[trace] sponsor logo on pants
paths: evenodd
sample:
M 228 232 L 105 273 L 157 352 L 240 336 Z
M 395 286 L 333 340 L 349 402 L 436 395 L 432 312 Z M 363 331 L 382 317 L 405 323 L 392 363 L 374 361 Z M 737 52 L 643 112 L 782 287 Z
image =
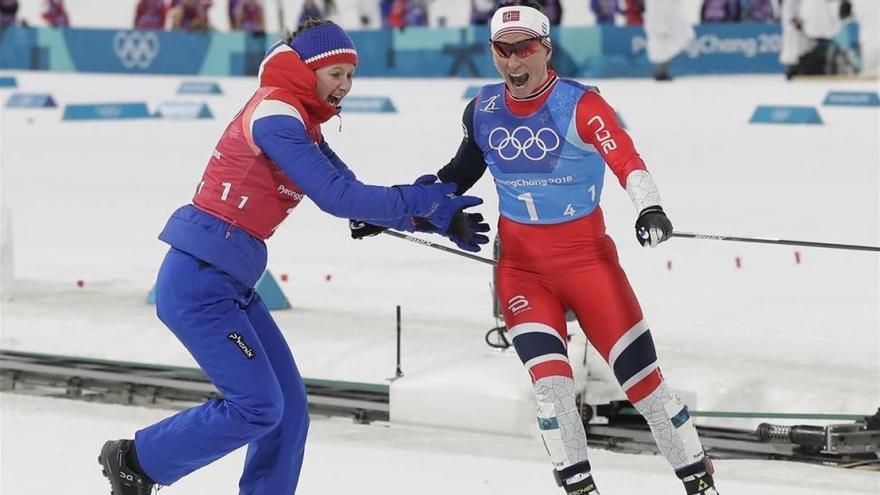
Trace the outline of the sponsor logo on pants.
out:
M 252 359 L 255 355 L 255 354 L 252 348 L 246 344 L 241 336 L 235 332 L 232 332 L 226 337 L 230 340 L 237 344 L 238 347 L 247 358 L 248 359 Z
M 508 309 L 515 315 L 530 308 L 529 307 L 529 302 L 524 295 L 516 295 L 508 300 Z

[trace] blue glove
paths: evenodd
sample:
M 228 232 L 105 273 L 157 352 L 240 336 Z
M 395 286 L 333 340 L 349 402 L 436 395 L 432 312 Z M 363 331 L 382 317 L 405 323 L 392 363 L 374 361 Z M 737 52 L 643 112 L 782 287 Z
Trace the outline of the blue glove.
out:
M 454 211 L 446 228 L 442 228 L 437 222 L 425 217 L 414 217 L 412 221 L 416 231 L 425 232 L 435 232 L 445 236 L 455 243 L 461 249 L 473 252 L 479 252 L 480 245 L 489 243 L 489 238 L 481 233 L 490 231 L 490 226 L 484 220 L 481 213 L 468 213 L 464 211 L 465 208 L 482 204 L 482 200 L 475 197 L 463 196 L 465 197 L 454 197 L 453 201 L 460 200 L 449 207 Z M 414 185 L 432 185 L 437 181 L 437 177 L 433 175 L 424 175 L 415 180 Z
M 410 231 L 414 231 L 434 233 L 438 232 L 437 227 L 426 219 L 425 217 L 417 217 L 419 216 L 410 218 L 409 220 L 412 224 Z M 419 177 L 413 182 L 413 186 L 429 186 L 437 184 L 438 178 L 435 174 L 427 174 Z
M 379 225 L 353 220 L 349 223 L 352 238 L 357 239 L 379 234 L 387 228 L 408 232 L 419 232 L 438 233 L 450 239 L 460 248 L 467 251 L 478 252 L 481 245 L 489 243 L 489 238 L 481 233 L 490 231 L 490 227 L 479 213 L 466 213 L 465 209 L 482 203 L 482 199 L 472 196 L 455 196 L 457 185 L 453 183 L 446 184 L 438 183 L 436 175 L 423 175 L 414 181 L 413 185 L 396 186 L 410 209 L 417 213 L 413 216 L 406 216 L 390 221 L 384 221 Z
M 416 231 L 429 232 L 434 232 L 435 230 L 433 226 L 422 219 L 417 219 L 409 216 L 405 216 L 397 219 L 379 223 L 375 221 L 371 223 L 355 219 L 349 219 L 350 234 L 353 239 L 360 239 L 377 235 L 389 228 L 404 232 L 412 232 Z M 436 175 L 423 175 L 416 180 L 412 185 L 419 186 L 434 184 L 437 180 Z

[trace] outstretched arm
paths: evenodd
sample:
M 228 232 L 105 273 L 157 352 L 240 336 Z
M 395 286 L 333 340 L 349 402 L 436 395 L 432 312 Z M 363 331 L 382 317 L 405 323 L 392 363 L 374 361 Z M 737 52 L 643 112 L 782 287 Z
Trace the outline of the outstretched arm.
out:
M 322 210 L 333 215 L 346 218 L 359 217 L 371 220 L 387 220 L 405 215 L 430 217 L 438 208 L 438 201 L 442 201 L 445 196 L 441 190 L 422 190 L 413 186 L 393 187 L 369 186 L 353 180 L 334 166 L 308 134 L 300 114 L 293 106 L 278 100 L 265 100 L 255 109 L 252 125 L 253 142 L 299 186 L 302 190 Z

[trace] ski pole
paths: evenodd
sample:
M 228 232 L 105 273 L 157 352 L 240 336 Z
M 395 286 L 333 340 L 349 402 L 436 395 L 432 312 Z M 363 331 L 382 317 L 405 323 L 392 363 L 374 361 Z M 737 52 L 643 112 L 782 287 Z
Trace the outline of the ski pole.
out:
M 454 254 L 487 264 L 495 266 L 498 261 L 482 257 L 463 251 L 451 248 L 438 244 L 413 236 L 412 236 L 388 229 L 382 231 L 382 233 L 401 239 L 405 240 Z
M 787 245 L 822 248 L 856 250 L 880 252 L 880 247 L 859 245 L 792 240 L 770 238 L 742 237 L 702 234 L 687 232 L 676 232 L 672 233 L 672 237 L 726 241 Z

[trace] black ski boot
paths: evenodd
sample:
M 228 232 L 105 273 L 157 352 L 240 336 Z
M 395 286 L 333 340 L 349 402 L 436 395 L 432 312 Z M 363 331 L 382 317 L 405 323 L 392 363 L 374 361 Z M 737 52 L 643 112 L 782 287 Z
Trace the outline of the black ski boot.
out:
M 102 473 L 110 482 L 112 495 L 147 495 L 151 493 L 155 483 L 137 465 L 136 456 L 132 456 L 135 443 L 131 440 L 106 441 L 97 460 L 102 467 Z
M 687 495 L 720 495 L 714 486 L 714 481 L 712 475 L 708 473 L 704 473 L 685 478 L 683 481 Z
M 568 495 L 600 495 L 592 476 L 589 472 L 591 467 L 588 461 L 583 461 L 569 466 L 560 471 L 553 469 L 554 478 L 558 486 L 563 487 Z M 567 480 L 577 475 L 586 476 L 586 477 L 574 482 L 568 482 Z
M 599 495 L 599 492 L 596 487 L 593 477 L 590 475 L 579 481 L 569 484 L 562 483 L 567 495 Z

